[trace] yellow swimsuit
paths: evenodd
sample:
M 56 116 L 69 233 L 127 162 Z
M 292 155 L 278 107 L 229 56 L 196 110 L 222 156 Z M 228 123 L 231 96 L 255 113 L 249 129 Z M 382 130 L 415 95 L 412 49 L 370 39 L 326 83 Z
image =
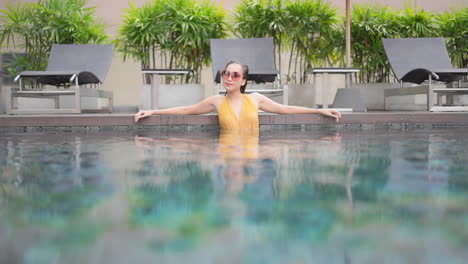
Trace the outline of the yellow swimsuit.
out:
M 221 129 L 233 130 L 248 129 L 259 129 L 258 110 L 253 101 L 247 95 L 243 94 L 243 103 L 242 108 L 240 114 L 240 118 L 238 119 L 236 114 L 229 103 L 227 97 L 224 98 L 220 106 L 218 114 L 219 122 Z
M 247 162 L 248 160 L 258 158 L 258 152 L 259 136 L 258 129 L 238 130 L 231 130 L 221 129 L 219 136 L 219 151 L 222 155 L 225 161 L 236 160 L 243 160 Z

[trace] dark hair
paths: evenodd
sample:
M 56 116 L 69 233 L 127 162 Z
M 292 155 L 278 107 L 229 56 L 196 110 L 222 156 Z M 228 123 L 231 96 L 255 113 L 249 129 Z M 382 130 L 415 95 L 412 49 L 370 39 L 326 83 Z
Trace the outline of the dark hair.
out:
M 243 69 L 242 75 L 243 79 L 247 80 L 248 74 L 249 70 L 247 65 L 231 60 L 233 61 L 229 61 L 225 67 L 225 70 L 229 65 L 234 64 L 238 64 L 242 66 L 242 71 Z M 240 89 L 241 93 L 245 93 L 245 92 L 247 85 L 247 81 L 246 81 L 244 85 L 240 87 Z

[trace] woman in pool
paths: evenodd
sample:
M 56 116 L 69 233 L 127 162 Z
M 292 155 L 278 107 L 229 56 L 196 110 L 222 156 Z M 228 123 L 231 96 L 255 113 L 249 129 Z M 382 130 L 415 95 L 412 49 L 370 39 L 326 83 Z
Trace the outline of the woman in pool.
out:
M 236 130 L 241 129 L 259 129 L 258 112 L 259 109 L 266 112 L 281 114 L 321 114 L 325 116 L 333 117 L 338 122 L 341 118 L 341 114 L 335 110 L 316 109 L 297 106 L 290 106 L 277 103 L 265 96 L 259 93 L 244 94 L 247 84 L 248 66 L 232 61 L 226 65 L 226 69 L 222 71 L 221 76 L 228 95 L 214 95 L 194 105 L 175 107 L 158 110 L 140 110 L 134 117 L 136 122 L 141 119 L 153 115 L 190 115 L 203 114 L 216 111 L 218 115 L 220 127 L 224 129 Z

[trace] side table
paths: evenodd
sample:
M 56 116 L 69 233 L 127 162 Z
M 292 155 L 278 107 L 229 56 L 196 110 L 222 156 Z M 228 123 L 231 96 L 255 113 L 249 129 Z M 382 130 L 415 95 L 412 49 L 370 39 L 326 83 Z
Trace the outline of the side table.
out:
M 187 74 L 191 71 L 187 69 L 143 69 L 142 72 L 145 75 L 150 74 L 151 76 L 151 84 L 150 95 L 149 93 L 150 98 L 149 105 L 144 105 L 143 107 L 147 109 L 158 109 L 159 105 L 159 92 L 161 77 L 161 75 L 185 75 Z
M 313 79 L 314 84 L 313 87 L 315 93 L 316 89 L 316 78 L 317 74 L 323 74 L 322 85 L 322 109 L 328 109 L 329 95 L 328 78 L 329 78 L 328 74 L 345 74 L 345 88 L 350 88 L 352 80 L 352 73 L 357 73 L 361 70 L 358 68 L 343 68 L 329 67 L 327 68 L 314 68 L 309 71 L 309 73 L 314 75 L 314 81 Z

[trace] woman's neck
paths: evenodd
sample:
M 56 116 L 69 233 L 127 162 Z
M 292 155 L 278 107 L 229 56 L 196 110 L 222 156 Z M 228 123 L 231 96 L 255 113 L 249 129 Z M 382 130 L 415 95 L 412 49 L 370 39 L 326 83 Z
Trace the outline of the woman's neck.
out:
M 230 99 L 235 99 L 242 98 L 243 94 L 239 91 L 235 91 L 237 92 L 233 92 L 229 93 L 228 91 L 227 97 Z

